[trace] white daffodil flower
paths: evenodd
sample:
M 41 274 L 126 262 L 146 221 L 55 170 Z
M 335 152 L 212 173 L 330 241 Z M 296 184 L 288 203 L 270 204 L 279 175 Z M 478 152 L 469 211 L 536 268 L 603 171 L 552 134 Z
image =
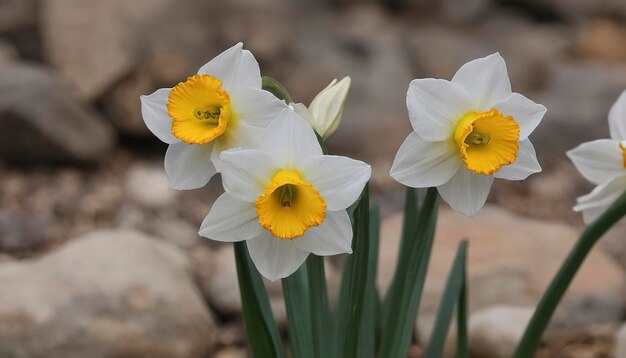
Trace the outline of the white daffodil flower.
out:
M 268 128 L 258 149 L 229 150 L 222 153 L 222 177 L 226 192 L 217 199 L 199 231 L 200 235 L 217 241 L 230 242 L 245 240 L 252 259 L 261 274 L 272 281 L 289 276 L 302 264 L 310 253 L 322 256 L 351 252 L 352 231 L 349 217 L 346 209 L 357 200 L 371 174 L 371 167 L 363 162 L 344 157 L 324 155 L 310 125 L 293 110 L 285 109 Z
M 345 102 L 351 83 L 350 77 L 345 77 L 339 82 L 335 79 L 313 99 L 308 108 L 300 103 L 295 103 L 291 105 L 294 110 L 309 122 L 313 128 L 322 138 L 326 139 L 336 131 L 341 121 Z
M 417 188 L 436 187 L 444 200 L 455 210 L 469 216 L 475 215 L 485 202 L 494 179 L 522 180 L 533 174 L 541 171 L 533 146 L 528 137 L 537 126 L 546 112 L 546 108 L 517 93 L 512 92 L 504 59 L 498 53 L 466 63 L 458 70 L 451 81 L 436 79 L 416 79 L 411 82 L 407 94 L 407 105 L 411 123 L 414 130 L 403 143 L 396 156 L 391 171 L 391 176 L 404 185 Z
M 626 91 L 624 91 L 612 107 L 608 115 L 610 134 L 610 139 L 600 139 L 582 144 L 567 153 L 577 169 L 585 178 L 598 186 L 590 193 L 578 198 L 574 211 L 582 211 L 585 223 L 590 223 L 596 220 L 626 189 Z
M 224 150 L 235 147 L 250 148 L 256 146 L 263 132 L 281 110 L 286 109 L 286 104 L 268 92 L 261 89 L 262 82 L 258 63 L 250 52 L 242 49 L 243 43 L 238 43 L 200 68 L 197 74 L 180 83 L 173 88 L 162 88 L 149 95 L 141 96 L 142 116 L 149 130 L 162 141 L 169 144 L 165 157 L 165 168 L 171 187 L 178 189 L 194 189 L 204 186 L 216 172 L 220 171 L 219 155 Z

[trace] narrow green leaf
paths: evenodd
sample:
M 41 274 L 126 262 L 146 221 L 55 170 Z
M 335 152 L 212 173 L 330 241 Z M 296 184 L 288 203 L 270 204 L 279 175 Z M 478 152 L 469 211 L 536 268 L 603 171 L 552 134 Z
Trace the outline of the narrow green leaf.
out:
M 289 338 L 293 358 L 314 358 L 314 351 L 313 342 L 311 334 L 311 322 L 310 299 L 308 289 L 306 266 L 304 264 L 294 273 L 288 277 L 282 279 L 282 284 L 284 299 L 286 307 Z
M 362 317 L 366 314 L 366 291 L 369 273 L 368 267 L 370 251 L 369 230 L 369 202 L 368 185 L 366 185 L 354 211 L 353 228 L 353 239 L 352 244 L 353 254 L 349 255 L 344 263 L 343 277 L 335 329 L 336 334 L 335 351 L 337 357 L 348 358 L 354 358 L 358 356 Z
M 408 261 L 413 254 L 409 250 L 409 246 L 414 237 L 417 228 L 418 204 L 418 199 L 417 190 L 413 188 L 407 187 L 406 190 L 404 211 L 403 212 L 403 224 L 400 245 L 399 247 L 394 276 L 386 294 L 383 309 L 383 317 L 388 317 L 389 308 L 397 299 L 399 287 L 402 283 L 403 279 L 403 274 L 402 270 L 406 267 Z
M 345 338 L 345 331 L 350 311 L 350 283 L 352 275 L 353 265 L 353 255 L 351 254 L 346 256 L 343 265 L 341 284 L 334 315 L 333 326 L 333 339 L 331 343 L 332 351 L 334 354 L 333 356 L 338 358 L 342 357 Z
M 447 280 L 446 286 L 441 300 L 428 346 L 424 356 L 426 358 L 437 358 L 442 357 L 444 348 L 450 325 L 455 308 L 459 303 L 465 287 L 465 269 L 466 255 L 468 243 L 464 240 L 460 245 L 455 259 Z M 465 324 L 464 319 L 460 318 L 462 324 Z M 465 341 L 466 337 L 461 337 L 461 341 Z
M 626 215 L 626 192 L 625 192 L 594 222 L 590 224 L 582 234 L 543 295 L 531 319 L 513 356 L 517 358 L 532 358 L 539 345 L 543 334 L 557 306 L 578 270 L 591 250 L 599 239 L 616 223 Z
M 343 354 L 343 358 L 354 358 L 358 357 L 358 345 L 361 328 L 361 320 L 365 314 L 366 300 L 365 296 L 369 274 L 368 267 L 370 251 L 369 230 L 369 185 L 366 184 L 363 194 L 355 211 L 354 216 L 355 218 L 353 240 L 352 244 L 353 248 L 352 273 L 350 281 L 350 288 L 349 292 L 350 302 L 350 312 L 348 319 Z
M 458 305 L 457 318 L 457 358 L 469 358 L 468 326 L 468 300 L 467 295 L 468 285 L 466 267 L 463 268 L 463 285 L 459 299 Z
M 261 276 L 256 269 L 249 256 L 245 242 L 235 242 L 234 247 L 237 271 L 244 318 L 247 336 L 252 357 L 258 358 L 271 357 L 276 357 L 280 358 L 284 357 L 280 336 L 275 323 L 266 290 L 263 284 Z
M 311 254 L 308 258 L 306 263 L 307 267 L 308 280 L 310 297 L 310 301 L 312 337 L 314 352 L 314 356 L 319 358 L 328 357 L 330 350 L 329 344 L 326 338 L 329 333 L 328 313 L 327 302 L 327 293 L 325 277 L 324 258 Z
M 398 280 L 398 285 L 394 288 L 398 291 L 391 295 L 386 303 L 383 334 L 381 338 L 380 357 L 391 358 L 402 358 L 406 357 L 424 285 L 432 247 L 438 209 L 438 196 L 436 188 L 429 188 L 421 208 L 417 217 L 416 228 L 411 238 L 407 239 L 405 250 L 407 250 L 407 258 L 401 267 L 397 268 L 394 280 Z
M 379 303 L 379 299 L 375 279 L 377 268 L 379 239 L 380 225 L 380 216 L 378 204 L 375 201 L 370 208 L 369 221 L 369 242 L 370 240 L 367 268 L 367 279 L 365 293 L 365 306 L 361 323 L 358 358 L 374 358 L 376 349 L 377 313 L 377 307 Z
M 262 89 L 269 91 L 273 94 L 279 99 L 285 100 L 287 104 L 291 103 L 293 102 L 289 94 L 283 85 L 276 80 L 270 77 L 264 76 L 262 78 Z

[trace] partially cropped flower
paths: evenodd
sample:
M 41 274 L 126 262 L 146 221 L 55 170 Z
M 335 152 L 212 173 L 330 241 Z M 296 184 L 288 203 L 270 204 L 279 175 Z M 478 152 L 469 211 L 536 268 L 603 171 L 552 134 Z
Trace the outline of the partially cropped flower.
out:
M 444 200 L 454 209 L 468 216 L 474 216 L 485 202 L 494 179 L 522 180 L 533 174 L 541 171 L 533 146 L 528 137 L 537 126 L 546 112 L 546 108 L 517 93 L 512 92 L 504 59 L 498 53 L 467 63 L 460 68 L 451 81 L 436 79 L 416 79 L 411 82 L 407 95 L 407 104 L 413 131 L 403 143 L 396 156 L 391 171 L 391 176 L 399 182 L 410 187 L 436 187 Z
M 295 111 L 308 121 L 313 128 L 322 138 L 326 139 L 336 131 L 341 121 L 346 97 L 350 87 L 351 81 L 350 77 L 345 77 L 337 83 L 337 79 L 333 79 L 333 81 L 314 98 L 308 108 L 301 103 L 297 103 L 292 105 Z
M 350 220 L 346 209 L 357 200 L 371 174 L 370 165 L 344 157 L 324 155 L 310 125 L 290 108 L 279 114 L 275 121 L 269 126 L 258 149 L 229 150 L 222 153 L 222 176 L 226 192 L 217 199 L 199 231 L 200 235 L 218 241 L 231 242 L 245 240 L 252 259 L 261 274 L 272 281 L 289 276 L 302 264 L 310 253 L 322 256 L 351 252 L 352 233 Z
M 235 147 L 249 148 L 256 146 L 263 132 L 281 110 L 286 108 L 284 101 L 280 101 L 270 93 L 261 89 L 261 78 L 258 63 L 250 52 L 242 49 L 243 43 L 238 43 L 200 68 L 197 74 L 180 83 L 173 88 L 162 88 L 149 95 L 141 96 L 142 116 L 149 130 L 162 141 L 169 144 L 165 157 L 165 169 L 171 186 L 176 189 L 192 189 L 204 186 L 216 172 L 220 171 L 219 154 L 224 150 Z
M 579 198 L 574 210 L 583 212 L 584 222 L 589 223 L 597 219 L 626 189 L 626 91 L 624 91 L 610 110 L 609 117 L 610 139 L 601 139 L 581 144 L 577 148 L 570 150 L 567 154 L 581 174 L 587 179 L 598 186 L 590 193 Z

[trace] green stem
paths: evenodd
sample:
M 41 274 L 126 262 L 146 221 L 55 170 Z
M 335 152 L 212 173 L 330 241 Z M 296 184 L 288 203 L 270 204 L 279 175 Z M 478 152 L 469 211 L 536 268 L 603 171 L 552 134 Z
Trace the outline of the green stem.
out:
M 351 265 L 351 275 L 348 279 L 348 286 L 347 291 L 349 306 L 349 311 L 345 328 L 345 337 L 342 358 L 354 358 L 358 357 L 359 340 L 361 325 L 361 321 L 365 313 L 366 303 L 366 296 L 365 296 L 368 279 L 368 273 L 367 266 L 369 262 L 370 249 L 369 232 L 369 191 L 367 183 L 354 213 L 353 250 Z
M 576 273 L 588 254 L 600 237 L 614 225 L 619 220 L 626 215 L 626 191 L 614 202 L 612 206 L 595 221 L 586 228 L 547 289 L 541 299 L 513 356 L 516 358 L 531 358 L 539 346 L 542 335 L 548 324 L 561 298 L 569 286 Z
M 423 290 L 433 242 L 438 209 L 438 196 L 436 188 L 429 188 L 416 221 L 414 230 L 407 240 L 405 249 L 409 251 L 409 258 L 399 270 L 394 274 L 400 283 L 396 286 L 397 292 L 385 303 L 388 307 L 383 324 L 383 333 L 379 356 L 387 358 L 403 358 L 407 356 L 408 348 L 410 343 L 420 301 Z
M 246 243 L 243 241 L 234 243 L 234 247 L 238 279 L 242 304 L 243 314 L 247 337 L 251 353 L 253 358 L 272 357 L 280 358 L 284 356 L 281 339 L 275 323 L 266 290 L 263 284 L 261 276 L 254 266 L 247 250 Z
M 312 338 L 314 351 L 314 356 L 321 358 L 329 356 L 329 345 L 325 338 L 328 334 L 329 325 L 328 320 L 327 293 L 325 278 L 324 259 L 311 253 L 308 258 L 306 263 L 308 278 L 310 298 Z
M 313 345 L 311 334 L 310 317 L 310 303 L 307 286 L 307 279 L 306 266 L 301 266 L 296 272 L 282 280 L 282 285 L 285 304 L 286 305 L 289 340 L 291 345 L 292 355 L 295 358 L 314 358 Z

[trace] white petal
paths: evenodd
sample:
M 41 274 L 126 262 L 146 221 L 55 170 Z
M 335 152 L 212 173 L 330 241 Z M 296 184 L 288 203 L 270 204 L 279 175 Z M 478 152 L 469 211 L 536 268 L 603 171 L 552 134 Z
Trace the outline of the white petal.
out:
M 297 163 L 306 157 L 322 155 L 322 151 L 316 136 L 311 126 L 299 115 L 290 108 L 287 108 L 280 113 L 272 124 L 267 129 L 259 147 L 260 149 L 269 153 L 280 167 L 285 169 L 290 168 L 295 168 Z
M 445 201 L 449 204 L 451 208 L 470 217 L 475 215 L 484 205 L 493 182 L 493 176 L 486 176 L 473 173 L 465 169 L 461 169 L 457 173 L 451 180 L 444 184 L 437 187 L 440 194 Z
M 266 153 L 260 150 L 252 149 L 246 149 L 244 150 L 229 150 L 222 152 L 220 156 L 221 162 L 222 178 L 225 189 L 233 195 L 243 200 L 250 202 L 254 202 L 263 192 L 268 183 L 278 168 L 274 163 L 273 159 Z
M 312 126 L 314 125 L 314 118 L 313 118 L 311 113 L 307 107 L 304 104 L 300 103 L 290 103 L 289 106 L 290 107 L 299 115 L 303 118 Z
M 407 94 L 407 106 L 409 115 L 413 128 L 421 138 L 426 140 L 437 141 L 449 139 L 453 134 L 456 125 L 459 119 L 467 112 L 474 109 L 469 96 L 465 90 L 459 85 L 448 81 L 437 79 L 417 79 L 410 82 Z
M 598 186 L 589 194 L 579 197 L 577 201 L 577 205 L 573 209 L 578 212 L 582 211 L 584 222 L 588 224 L 594 221 L 608 209 L 626 190 L 626 175 L 614 177 L 614 178 L 608 182 Z
M 626 173 L 624 166 L 623 155 L 619 146 L 620 142 L 608 139 L 602 139 L 584 143 L 566 153 L 581 174 L 590 181 L 596 184 L 601 184 L 606 182 L 619 175 Z
M 171 92 L 171 88 L 162 88 L 149 95 L 144 95 L 140 96 L 142 116 L 146 125 L 151 132 L 162 141 L 169 144 L 180 142 L 171 132 L 172 120 L 168 114 L 166 105 L 167 105 L 169 93 Z
M 444 184 L 452 178 L 462 166 L 458 149 L 454 144 L 449 141 L 441 141 L 431 142 L 423 140 L 413 131 L 406 139 L 398 151 L 394 160 L 390 174 L 394 179 L 402 184 L 410 187 L 421 188 L 437 186 Z
M 353 232 L 350 219 L 348 213 L 344 210 L 334 212 L 328 210 L 324 221 L 321 225 L 309 228 L 301 238 L 294 239 L 296 246 L 304 251 L 313 253 L 319 256 L 324 256 L 335 255 L 345 253 L 352 253 L 351 245 Z
M 222 53 L 206 64 L 199 69 L 198 74 L 208 74 L 222 81 L 222 86 L 226 91 L 230 92 L 243 87 L 248 87 L 261 88 L 261 79 L 259 66 L 253 55 L 248 51 L 242 49 L 244 45 L 240 42 Z
M 212 149 L 211 143 L 204 145 L 194 145 L 180 142 L 172 144 L 168 147 L 165 157 L 165 170 L 172 188 L 180 190 L 199 188 L 207 184 L 211 177 L 216 174 L 216 170 L 210 158 Z
M 327 205 L 327 210 L 332 211 L 344 210 L 355 202 L 358 198 L 371 175 L 371 167 L 366 163 L 346 157 L 324 155 L 311 157 L 304 159 L 300 167 L 307 181 L 312 184 L 314 188 L 320 192 Z
M 305 261 L 309 253 L 298 248 L 293 240 L 285 240 L 279 239 L 273 236 L 267 231 L 263 230 L 261 236 L 246 242 L 251 258 L 257 269 L 263 276 L 272 281 L 284 278 L 295 272 Z
M 619 97 L 615 104 L 611 108 L 609 114 L 609 122 L 610 132 L 611 138 L 622 141 L 622 140 L 626 140 L 626 91 L 624 91 Z
M 238 123 L 245 123 L 256 128 L 265 129 L 271 124 L 279 113 L 288 107 L 284 101 L 277 98 L 269 92 L 261 89 L 247 87 L 249 88 L 242 88 L 232 93 L 231 96 L 234 110 L 238 116 Z M 260 137 L 263 133 L 261 130 L 258 135 Z
M 540 172 L 542 170 L 537 160 L 535 149 L 529 139 L 527 139 L 520 142 L 516 160 L 510 165 L 501 168 L 494 174 L 494 178 L 498 178 L 510 180 L 523 180 L 532 174 Z
M 505 101 L 512 93 L 509 79 L 505 62 L 498 52 L 486 57 L 474 60 L 467 63 L 462 66 L 453 77 L 452 82 L 459 84 L 468 92 L 472 99 L 476 109 L 484 111 L 492 108 L 498 103 Z
M 204 220 L 198 233 L 202 236 L 213 240 L 225 242 L 232 242 L 252 239 L 258 237 L 263 229 L 259 224 L 255 206 L 251 203 L 239 199 L 228 193 L 224 193 L 215 201 L 209 213 Z
M 520 141 L 526 139 L 534 130 L 538 126 L 546 112 L 546 107 L 540 104 L 538 104 L 518 93 L 513 93 L 507 100 L 494 106 L 506 116 L 512 116 L 518 124 L 520 128 L 520 132 L 519 137 Z

